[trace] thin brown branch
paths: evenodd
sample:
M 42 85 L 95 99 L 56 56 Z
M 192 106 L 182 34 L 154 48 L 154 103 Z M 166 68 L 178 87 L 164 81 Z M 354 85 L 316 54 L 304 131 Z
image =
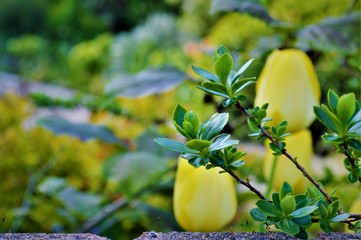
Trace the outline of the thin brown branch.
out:
M 233 171 L 226 169 L 223 168 L 224 172 L 225 171 L 233 177 L 237 182 L 238 183 L 243 185 L 256 194 L 259 198 L 263 200 L 267 200 L 261 192 L 254 187 L 248 182 L 242 179 L 236 175 Z
M 322 188 L 320 184 L 311 176 L 309 174 L 297 161 L 297 160 L 290 155 L 285 149 L 282 153 L 285 156 L 295 164 L 296 166 L 311 183 L 323 194 L 329 203 L 332 203 L 333 201 L 326 191 Z M 277 145 L 279 144 L 277 140 L 276 140 L 269 134 L 267 130 L 265 130 L 262 126 L 258 126 L 262 134 L 273 143 Z M 243 106 L 238 102 L 237 101 L 236 107 L 242 111 L 247 117 L 250 117 L 250 115 L 244 106 Z M 343 213 L 340 211 L 339 209 L 339 213 Z

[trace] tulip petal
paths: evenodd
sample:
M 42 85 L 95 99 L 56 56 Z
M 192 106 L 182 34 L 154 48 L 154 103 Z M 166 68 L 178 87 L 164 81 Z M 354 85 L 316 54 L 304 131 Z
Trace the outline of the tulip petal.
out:
M 174 210 L 175 216 L 180 226 L 189 231 L 218 231 L 233 219 L 237 210 L 237 198 L 233 179 L 229 175 L 223 174 L 219 174 L 220 168 L 214 168 L 207 170 L 203 167 L 195 168 L 189 164 L 184 158 L 179 158 L 178 167 L 176 175 L 176 180 L 174 190 Z
M 276 156 L 278 157 L 276 169 L 275 168 L 274 182 L 273 186 L 275 190 L 279 191 L 281 188 L 284 181 L 288 182 L 293 188 L 295 192 L 300 193 L 305 191 L 306 187 L 311 184 L 308 181 L 289 159 L 282 155 L 283 156 Z M 285 137 L 286 148 L 288 152 L 292 153 L 293 157 L 297 157 L 297 161 L 310 173 L 313 155 L 312 142 L 311 132 L 306 129 L 300 131 Z M 271 149 L 267 148 L 266 155 L 264 161 L 264 177 L 269 180 L 272 167 L 274 156 Z
M 308 127 L 315 118 L 313 111 L 313 106 L 319 105 L 320 95 L 320 88 L 316 73 L 311 61 L 305 53 L 299 50 L 293 49 L 275 50 L 268 58 L 256 85 L 256 92 L 255 105 L 260 106 L 266 103 L 270 103 L 267 112 L 269 117 L 274 119 L 273 123 L 280 122 L 284 120 L 288 120 L 288 130 L 292 132 Z

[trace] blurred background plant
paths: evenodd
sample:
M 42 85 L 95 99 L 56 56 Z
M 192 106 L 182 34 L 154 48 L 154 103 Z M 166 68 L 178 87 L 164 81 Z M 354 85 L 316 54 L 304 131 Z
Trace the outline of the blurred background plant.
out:
M 224 111 L 220 100 L 195 89 L 199 79 L 191 72 L 190 63 L 212 71 L 212 60 L 210 56 L 217 45 L 223 44 L 230 49 L 237 68 L 249 58 L 256 58 L 247 74 L 258 77 L 268 56 L 274 49 L 298 48 L 306 52 L 313 62 L 321 87 L 321 102 L 326 102 L 327 91 L 331 87 L 338 95 L 353 91 L 357 100 L 361 98 L 360 77 L 361 73 L 360 54 L 360 0 L 314 0 L 311 6 L 307 1 L 273 0 L 242 1 L 238 0 L 170 0 L 136 1 L 94 0 L 90 1 L 70 0 L 44 1 L 1 0 L 0 5 L 0 70 L 17 74 L 27 83 L 33 81 L 65 86 L 73 89 L 79 93 L 75 98 L 62 101 L 50 98 L 7 95 L 0 96 L 0 169 L 4 184 L 0 188 L 0 231 L 72 232 L 77 231 L 89 231 L 116 239 L 127 239 L 138 236 L 142 231 L 153 230 L 160 231 L 181 230 L 174 220 L 172 209 L 172 193 L 177 159 L 156 147 L 151 140 L 157 136 L 178 137 L 168 121 L 177 102 L 207 118 L 214 110 Z M 316 120 L 310 127 L 312 134 L 315 153 L 313 164 L 317 166 L 316 176 L 328 190 L 335 190 L 338 197 L 346 193 L 350 196 L 340 204 L 346 212 L 359 196 L 358 189 L 347 185 L 347 173 L 340 171 L 343 162 L 336 156 L 333 148 L 319 140 L 325 128 Z M 260 167 L 264 151 L 263 147 L 246 139 L 249 132 L 243 126 L 246 120 L 235 110 L 230 112 L 233 116 L 226 130 L 242 141 L 241 148 L 248 152 L 245 167 L 238 171 L 244 176 L 255 175 L 255 179 L 263 186 L 265 177 Z M 80 106 L 87 107 L 89 116 L 80 126 L 68 121 L 40 121 L 38 125 L 28 124 L 45 106 L 51 110 L 66 107 L 76 108 L 71 114 L 75 116 Z M 229 227 L 236 231 L 259 230 L 259 225 L 252 221 L 248 213 L 255 197 L 238 188 L 239 212 Z M 243 93 L 250 99 L 254 99 L 255 91 L 251 86 Z M 81 127 L 94 130 L 85 138 Z M 43 128 L 39 124 L 52 130 L 54 134 Z M 344 230 L 342 224 L 335 229 Z M 99 123 L 108 127 L 100 129 Z

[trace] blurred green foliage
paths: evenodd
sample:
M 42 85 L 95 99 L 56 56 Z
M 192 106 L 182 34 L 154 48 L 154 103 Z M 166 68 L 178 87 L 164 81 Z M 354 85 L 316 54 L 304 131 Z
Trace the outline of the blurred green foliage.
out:
M 127 239 L 139 236 L 142 231 L 152 230 L 161 231 L 179 230 L 172 217 L 171 206 L 172 183 L 174 175 L 174 161 L 149 143 L 157 135 L 175 136 L 168 122 L 176 102 L 201 114 L 206 117 L 215 110 L 224 111 L 218 98 L 212 98 L 194 88 L 199 78 L 191 72 L 190 63 L 210 69 L 212 65 L 209 57 L 218 44 L 224 44 L 232 50 L 236 68 L 251 58 L 255 58 L 248 76 L 258 76 L 269 53 L 276 48 L 302 47 L 313 60 L 322 87 L 324 103 L 327 89 L 331 88 L 338 94 L 353 92 L 360 100 L 360 35 L 359 20 L 360 0 L 314 0 L 311 5 L 308 1 L 276 0 L 241 1 L 235 0 L 154 0 L 150 1 L 108 0 L 50 0 L 1 0 L 0 5 L 0 70 L 16 73 L 26 78 L 67 86 L 83 93 L 97 95 L 101 99 L 92 110 L 90 122 L 106 125 L 114 131 L 115 135 L 129 144 L 128 149 L 120 149 L 95 140 L 83 142 L 69 136 L 56 136 L 39 127 L 24 128 L 26 121 L 36 109 L 28 100 L 14 96 L 2 96 L 0 100 L 0 171 L 4 183 L 0 188 L 0 217 L 5 219 L 0 225 L 0 231 L 7 232 L 17 225 L 19 231 L 62 232 L 76 232 L 96 216 L 103 209 L 128 196 L 124 204 L 92 226 L 87 230 L 116 239 Z M 167 92 L 135 99 L 107 96 L 103 90 L 109 80 L 129 74 L 136 74 L 144 69 L 171 65 L 188 74 L 189 78 L 176 88 Z M 123 167 L 131 159 L 146 161 L 147 152 L 152 162 L 156 159 L 165 163 L 169 173 L 164 173 L 162 167 L 139 184 L 127 182 L 130 175 L 136 181 L 135 172 L 109 173 L 113 166 Z M 342 207 L 348 208 L 358 193 L 344 185 L 346 177 L 331 171 L 327 171 L 320 178 L 327 189 L 332 191 L 337 185 L 339 194 L 351 194 Z M 246 193 L 238 193 L 241 203 L 238 216 L 233 225 L 236 229 L 251 231 L 258 226 L 253 223 L 248 224 L 247 201 L 253 197 Z M 240 173 L 244 176 L 255 174 L 258 181 L 263 181 L 258 150 L 246 156 L 250 159 Z M 242 140 L 248 133 L 241 126 L 246 119 L 239 117 L 240 112 L 234 111 L 235 118 L 226 128 Z M 114 103 L 122 109 L 117 116 L 101 110 Z M 315 142 L 317 153 L 324 153 L 330 151 L 321 143 Z M 311 128 L 316 136 L 323 130 L 316 122 Z M 250 4 L 253 8 L 231 8 L 241 3 Z M 121 190 L 129 184 L 139 191 L 135 192 Z M 250 100 L 255 91 L 251 88 L 245 94 Z M 271 20 L 263 15 L 258 13 L 268 13 Z M 228 10 L 219 10 L 228 6 Z

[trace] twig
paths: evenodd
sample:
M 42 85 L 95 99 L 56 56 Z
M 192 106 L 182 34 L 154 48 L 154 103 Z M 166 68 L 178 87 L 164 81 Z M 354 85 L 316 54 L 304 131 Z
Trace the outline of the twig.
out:
M 236 175 L 233 171 L 223 168 L 221 168 L 229 174 L 235 179 L 236 179 L 237 183 L 241 184 L 248 188 L 257 195 L 260 199 L 265 200 L 267 200 L 261 192 L 254 187 L 248 182 L 243 180 Z
M 293 162 L 296 166 L 311 183 L 323 194 L 329 203 L 332 203 L 333 201 L 329 195 L 327 193 L 315 179 L 311 177 L 307 171 L 298 163 L 296 159 L 291 156 L 287 151 L 285 148 L 282 152 L 283 155 Z M 262 126 L 258 126 L 258 127 L 263 135 L 273 143 L 277 145 L 279 144 L 277 140 L 276 140 L 269 134 L 267 130 L 265 130 Z M 250 117 L 250 115 L 243 105 L 242 106 L 238 101 L 235 106 L 242 111 L 247 117 Z M 339 214 L 343 212 L 340 210 L 338 210 Z

